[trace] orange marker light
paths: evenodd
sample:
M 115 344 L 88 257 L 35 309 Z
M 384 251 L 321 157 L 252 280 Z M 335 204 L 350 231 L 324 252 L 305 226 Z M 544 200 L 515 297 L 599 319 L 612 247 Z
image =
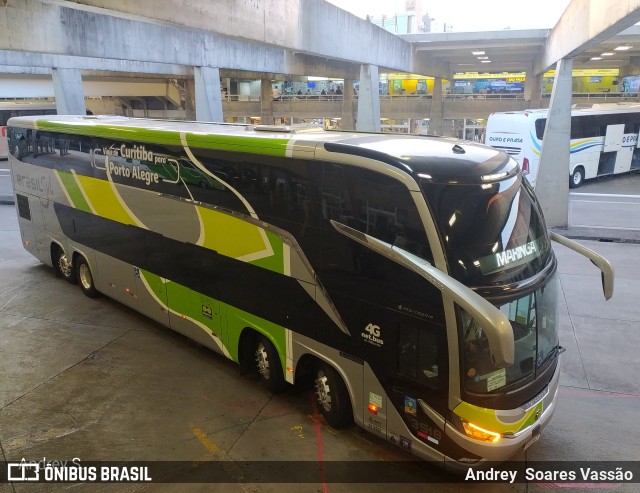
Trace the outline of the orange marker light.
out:
M 490 431 L 480 427 L 474 424 L 469 422 L 463 421 L 463 426 L 466 433 L 469 436 L 476 439 L 496 443 L 502 438 L 502 434 Z
M 368 406 L 369 413 L 370 412 L 374 414 L 377 414 L 379 408 L 378 407 L 378 406 L 372 403 L 369 403 Z

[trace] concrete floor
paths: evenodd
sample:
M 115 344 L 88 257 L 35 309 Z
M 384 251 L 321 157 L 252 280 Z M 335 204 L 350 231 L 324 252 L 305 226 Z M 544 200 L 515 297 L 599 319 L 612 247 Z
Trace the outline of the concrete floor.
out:
M 0 460 L 52 460 L 79 457 L 83 460 L 170 460 L 279 461 L 404 461 L 412 457 L 358 428 L 337 432 L 323 423 L 308 392 L 295 390 L 273 397 L 255 379 L 241 375 L 236 365 L 107 298 L 87 299 L 77 287 L 55 278 L 52 271 L 22 250 L 14 207 L 0 204 Z M 609 258 L 617 269 L 615 298 L 605 303 L 594 266 L 562 247 L 557 247 L 562 282 L 561 343 L 568 350 L 563 354 L 560 396 L 556 414 L 538 442 L 517 460 L 551 461 L 574 460 L 640 460 L 640 442 L 636 424 L 640 415 L 640 302 L 640 244 L 583 242 Z M 427 465 L 408 464 L 397 466 L 417 482 L 408 484 L 339 484 L 313 470 L 304 484 L 96 484 L 92 485 L 0 484 L 0 493 L 42 491 L 199 492 L 204 491 L 272 492 L 435 491 L 522 492 L 545 491 L 550 487 L 567 489 L 567 485 L 432 484 L 443 474 Z M 607 491 L 638 491 L 639 485 L 607 485 Z M 572 485 L 568 491 L 594 491 L 596 485 Z M 283 462 L 280 469 L 283 478 L 289 473 L 290 463 Z M 233 478 L 239 474 L 232 463 L 229 467 Z

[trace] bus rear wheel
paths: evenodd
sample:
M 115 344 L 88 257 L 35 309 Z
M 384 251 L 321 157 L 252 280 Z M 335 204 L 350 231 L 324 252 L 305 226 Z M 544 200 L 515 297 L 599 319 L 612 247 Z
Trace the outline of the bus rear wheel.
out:
M 315 393 L 321 413 L 328 424 L 337 429 L 348 427 L 353 423 L 353 411 L 348 391 L 344 382 L 341 377 L 335 369 L 324 363 L 320 363 L 315 372 Z
M 76 264 L 76 269 L 77 279 L 79 283 L 81 289 L 85 295 L 91 298 L 98 297 L 99 293 L 95 287 L 93 277 L 88 263 L 84 257 L 78 257 Z
M 259 336 L 255 350 L 255 356 L 256 368 L 259 375 L 269 391 L 273 393 L 281 393 L 285 388 L 285 380 L 279 356 L 277 351 L 271 342 L 265 336 Z
M 581 167 L 577 167 L 574 171 L 570 177 L 570 179 L 569 184 L 570 188 L 577 188 L 583 183 L 584 179 L 584 169 Z
M 71 258 L 62 250 L 62 248 L 57 246 L 54 250 L 53 259 L 53 266 L 57 277 L 61 277 L 73 285 L 77 282 Z

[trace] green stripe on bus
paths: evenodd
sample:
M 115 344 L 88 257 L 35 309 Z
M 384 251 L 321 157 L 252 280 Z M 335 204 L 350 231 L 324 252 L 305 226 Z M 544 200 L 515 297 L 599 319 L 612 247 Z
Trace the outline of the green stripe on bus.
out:
M 40 130 L 51 131 L 105 138 L 123 141 L 138 141 L 152 144 L 173 145 L 182 147 L 179 131 L 158 130 L 112 125 L 76 124 L 71 123 L 66 124 L 44 120 L 38 120 L 37 125 Z M 252 153 L 275 156 L 285 156 L 289 139 L 285 138 L 268 138 L 228 135 L 202 135 L 186 133 L 186 141 L 189 146 L 195 148 L 211 149 Z
M 72 202 L 72 206 L 83 211 L 91 213 L 92 212 L 86 200 L 72 174 L 73 173 L 62 171 L 56 171 L 68 195 Z
M 283 246 L 282 239 L 277 235 L 268 231 L 265 231 L 268 240 L 273 250 L 273 255 L 248 262 L 254 265 L 282 274 L 286 271 L 284 269 Z
M 209 149 L 251 153 L 274 156 L 286 157 L 286 152 L 289 139 L 275 138 L 265 138 L 229 135 L 210 135 L 204 136 L 196 134 L 186 134 L 187 143 L 192 150 L 196 148 Z
M 106 138 L 124 141 L 134 140 L 160 144 L 182 146 L 179 133 L 174 131 L 167 131 L 126 127 L 122 127 L 114 125 L 94 125 L 93 123 L 84 125 L 80 124 L 62 123 L 52 122 L 48 120 L 38 120 L 37 125 L 39 130 L 52 131 L 64 133 Z
M 262 318 L 251 314 L 247 312 L 225 304 L 226 310 L 227 336 L 225 340 L 231 356 L 234 361 L 238 361 L 238 344 L 240 335 L 243 329 L 248 327 L 253 328 L 267 337 L 272 342 L 278 353 L 281 361 L 282 368 L 286 369 L 286 341 L 285 328 Z
M 148 271 L 140 269 L 140 273 L 155 293 L 162 292 L 163 284 L 166 289 L 168 302 L 161 300 L 162 304 L 178 315 L 184 315 L 203 324 L 211 331 L 217 333 L 223 344 L 227 349 L 232 360 L 239 362 L 239 339 L 243 330 L 247 328 L 255 330 L 266 336 L 273 344 L 278 352 L 283 369 L 286 368 L 286 333 L 285 328 L 255 315 L 209 297 L 180 284 L 169 280 L 164 283 L 161 277 Z M 212 320 L 204 317 L 202 313 L 202 301 L 220 303 L 220 313 L 224 315 L 224 320 L 217 319 L 215 323 L 220 323 L 221 327 L 213 327 Z M 221 330 L 226 326 L 226 331 Z

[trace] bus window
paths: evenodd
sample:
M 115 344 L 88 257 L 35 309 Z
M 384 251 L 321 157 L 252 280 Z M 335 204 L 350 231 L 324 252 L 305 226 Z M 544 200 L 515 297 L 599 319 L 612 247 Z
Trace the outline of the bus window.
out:
M 432 260 L 432 256 L 418 211 L 411 195 L 402 183 L 383 174 L 367 170 L 326 163 L 323 179 L 323 213 L 325 219 L 333 219 L 390 244 L 397 246 L 428 260 Z
M 440 390 L 442 383 L 442 373 L 446 371 L 446 366 L 442 360 L 445 353 L 440 345 L 435 328 L 430 327 L 401 324 L 398 330 L 397 359 L 397 370 L 398 374 L 416 381 L 424 386 L 433 390 Z
M 543 140 L 545 128 L 546 126 L 546 118 L 541 118 L 537 120 L 536 119 L 535 124 L 536 136 L 538 140 Z

